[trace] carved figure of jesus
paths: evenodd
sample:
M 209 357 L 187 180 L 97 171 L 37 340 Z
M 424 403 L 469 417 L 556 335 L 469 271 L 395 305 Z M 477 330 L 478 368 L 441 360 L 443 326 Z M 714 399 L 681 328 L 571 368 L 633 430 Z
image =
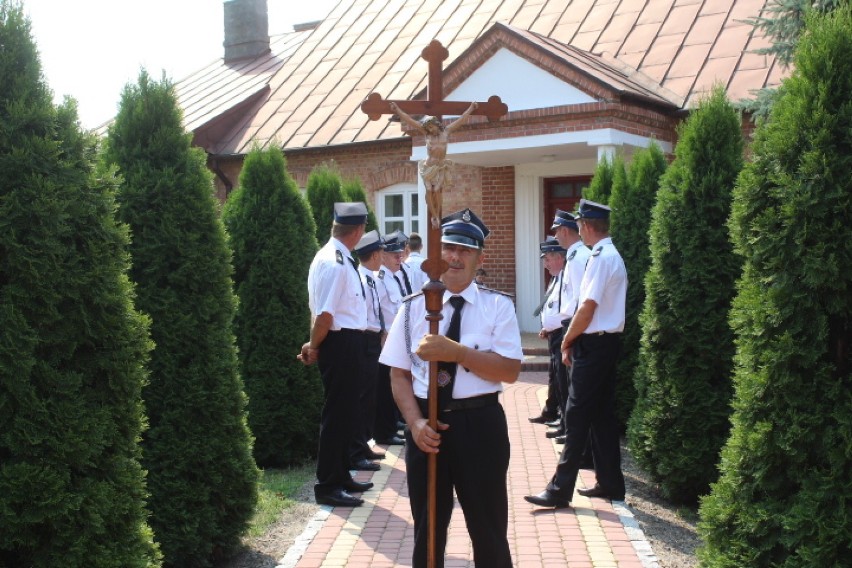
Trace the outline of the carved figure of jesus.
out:
M 398 107 L 395 103 L 391 102 L 389 107 L 406 124 L 423 134 L 426 141 L 427 158 L 419 162 L 418 168 L 426 189 L 426 200 L 432 226 L 436 228 L 440 226 L 442 193 L 443 188 L 451 183 L 453 162 L 446 158 L 449 136 L 453 131 L 466 122 L 471 113 L 479 106 L 474 101 L 460 117 L 445 127 L 441 121 L 434 117 L 426 116 L 420 123 Z

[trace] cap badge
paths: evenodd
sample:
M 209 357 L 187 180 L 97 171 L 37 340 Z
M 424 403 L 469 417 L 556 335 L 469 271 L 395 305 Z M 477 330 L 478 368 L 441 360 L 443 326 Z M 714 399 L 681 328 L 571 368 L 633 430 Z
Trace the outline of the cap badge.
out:
M 470 212 L 469 210 L 465 210 L 462 216 L 462 220 L 467 223 L 469 223 L 471 220 Z

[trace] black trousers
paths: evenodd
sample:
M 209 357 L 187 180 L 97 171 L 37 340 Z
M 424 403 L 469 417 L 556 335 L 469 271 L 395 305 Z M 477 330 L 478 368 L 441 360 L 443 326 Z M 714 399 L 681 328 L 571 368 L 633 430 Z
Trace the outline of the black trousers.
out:
M 577 339 L 572 348 L 573 362 L 571 369 L 569 396 L 564 423 L 566 434 L 566 443 L 562 451 L 556 471 L 546 489 L 569 501 L 573 494 L 586 442 L 590 440 L 598 484 L 610 495 L 623 497 L 625 490 L 624 479 L 621 466 L 618 425 L 615 412 L 616 364 L 620 348 L 620 334 L 588 335 L 583 334 Z
M 316 476 L 315 495 L 329 494 L 351 479 L 350 471 L 350 450 L 355 432 L 360 422 L 361 412 L 358 401 L 361 393 L 359 378 L 365 365 L 367 335 L 362 331 L 344 329 L 337 331 L 330 331 L 320 347 L 318 363 L 324 388 L 324 404 L 322 410 Z
M 563 415 L 565 410 L 568 397 L 568 370 L 562 361 L 561 344 L 564 334 L 564 328 L 557 328 L 548 334 L 548 343 L 550 359 L 549 366 L 548 396 L 545 403 L 544 414 L 552 415 L 554 419 Z
M 378 375 L 376 389 L 376 404 L 373 437 L 377 440 L 386 440 L 397 436 L 397 424 L 399 417 L 399 413 L 392 393 L 390 375 L 390 367 L 379 363 L 378 368 Z
M 441 432 L 442 439 L 437 459 L 436 498 L 437 502 L 435 568 L 443 568 L 448 529 L 454 505 L 453 494 L 454 487 L 463 512 L 473 547 L 475 564 L 479 567 L 496 568 L 511 568 L 512 562 L 507 538 L 508 520 L 508 499 L 506 485 L 510 451 L 506 418 L 502 406 L 495 404 L 487 407 L 440 413 L 439 420 L 450 425 L 449 429 Z M 427 561 L 428 527 L 427 484 L 427 456 L 413 442 L 410 431 L 406 431 L 406 461 L 409 496 L 414 521 L 415 537 L 413 568 L 425 568 Z
M 350 458 L 353 463 L 366 458 L 371 449 L 368 442 L 373 436 L 377 402 L 378 358 L 381 351 L 381 337 L 380 333 L 366 332 L 364 366 L 358 378 L 360 386 L 360 412 L 359 422 L 350 452 Z

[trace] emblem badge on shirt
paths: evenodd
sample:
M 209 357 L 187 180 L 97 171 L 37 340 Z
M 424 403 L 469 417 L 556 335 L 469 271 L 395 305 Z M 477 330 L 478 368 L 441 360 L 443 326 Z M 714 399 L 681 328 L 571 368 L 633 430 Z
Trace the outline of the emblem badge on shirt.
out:
M 567 259 L 569 261 L 573 260 L 573 259 L 576 255 L 577 251 L 575 248 L 575 250 L 571 252 Z
M 597 256 L 601 253 L 603 246 L 601 245 L 602 246 L 598 246 L 591 255 L 596 257 Z
M 385 271 L 383 269 L 379 271 L 378 276 L 380 279 L 384 279 L 385 275 Z
M 336 250 L 336 260 L 338 264 L 343 264 L 343 256 L 340 250 Z
M 437 377 L 437 382 L 439 387 L 444 387 L 448 385 L 451 381 L 451 377 L 449 372 L 445 370 L 439 370 Z

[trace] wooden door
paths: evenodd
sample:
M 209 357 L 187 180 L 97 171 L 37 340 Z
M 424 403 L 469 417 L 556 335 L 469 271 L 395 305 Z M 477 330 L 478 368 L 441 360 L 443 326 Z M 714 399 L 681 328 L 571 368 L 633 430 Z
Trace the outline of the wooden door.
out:
M 588 186 L 591 181 L 591 176 L 575 176 L 571 177 L 544 178 L 544 233 L 542 241 L 548 236 L 554 235 L 550 229 L 557 209 L 572 212 L 576 210 L 581 196 L 582 189 Z M 543 280 L 545 288 L 550 276 L 545 268 Z

